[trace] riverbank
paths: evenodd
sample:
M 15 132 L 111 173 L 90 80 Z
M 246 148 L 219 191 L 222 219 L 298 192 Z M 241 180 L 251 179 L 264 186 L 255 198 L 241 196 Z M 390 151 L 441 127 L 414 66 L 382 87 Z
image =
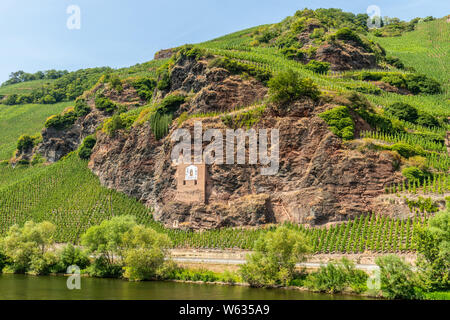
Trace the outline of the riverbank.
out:
M 231 271 L 237 271 L 240 265 L 245 263 L 247 255 L 252 253 L 252 251 L 236 249 L 179 249 L 170 249 L 170 255 L 173 260 L 184 267 L 193 268 L 202 268 L 216 272 Z M 352 254 L 316 254 L 307 256 L 306 262 L 297 264 L 297 269 L 307 269 L 313 271 L 331 262 L 340 260 L 345 258 L 354 263 L 356 268 L 370 272 L 378 268 L 375 262 L 377 258 L 386 255 L 381 253 L 373 253 Z M 417 254 L 413 252 L 409 253 L 396 253 L 407 262 L 415 265 Z

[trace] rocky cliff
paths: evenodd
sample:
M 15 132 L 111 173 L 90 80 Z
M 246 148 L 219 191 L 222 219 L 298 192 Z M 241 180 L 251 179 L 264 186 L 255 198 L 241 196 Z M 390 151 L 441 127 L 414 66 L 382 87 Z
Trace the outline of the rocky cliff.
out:
M 227 70 L 219 68 L 209 68 L 206 60 L 181 59 L 171 72 L 169 91 L 156 93 L 163 96 L 171 92 L 191 93 L 191 98 L 178 109 L 177 114 L 186 111 L 190 114 L 206 113 L 201 117 L 191 118 L 181 123 L 174 121 L 166 138 L 157 141 L 152 133 L 149 123 L 133 127 L 128 131 L 119 131 L 114 138 L 99 130 L 89 166 L 105 186 L 124 192 L 155 209 L 155 218 L 163 222 L 166 226 L 199 229 L 229 226 L 250 226 L 287 221 L 316 225 L 349 219 L 377 208 L 379 196 L 383 194 L 386 185 L 399 181 L 390 152 L 361 151 L 344 144 L 340 138 L 330 132 L 327 125 L 317 114 L 337 106 L 333 99 L 314 101 L 306 99 L 293 103 L 288 109 L 281 113 L 273 106 L 267 106 L 252 129 L 275 128 L 280 131 L 280 168 L 274 176 L 261 176 L 259 165 L 207 165 L 206 203 L 183 203 L 176 200 L 177 187 L 176 168 L 169 157 L 174 144 L 169 138 L 172 131 L 182 127 L 193 133 L 195 121 L 201 121 L 204 129 L 213 128 L 227 130 L 231 123 L 219 115 L 207 116 L 206 112 L 238 110 L 231 113 L 230 118 L 246 112 L 263 99 L 267 91 L 264 85 L 255 80 L 232 75 Z M 354 114 L 357 130 L 371 128 L 363 119 Z

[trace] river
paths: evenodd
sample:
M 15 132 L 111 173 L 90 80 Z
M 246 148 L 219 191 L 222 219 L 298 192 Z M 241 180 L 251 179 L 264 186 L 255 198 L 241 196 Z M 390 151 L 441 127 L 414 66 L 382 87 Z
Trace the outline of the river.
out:
M 104 279 L 81 277 L 81 290 L 68 290 L 66 284 L 67 278 L 63 276 L 39 276 L 0 274 L 0 300 L 87 300 L 165 300 L 263 300 L 320 300 L 349 299 L 355 300 L 364 299 L 363 297 L 344 295 L 333 295 L 312 293 L 295 290 L 273 289 L 259 289 L 240 286 L 233 286 L 156 281 L 144 282 L 131 282 L 115 279 Z

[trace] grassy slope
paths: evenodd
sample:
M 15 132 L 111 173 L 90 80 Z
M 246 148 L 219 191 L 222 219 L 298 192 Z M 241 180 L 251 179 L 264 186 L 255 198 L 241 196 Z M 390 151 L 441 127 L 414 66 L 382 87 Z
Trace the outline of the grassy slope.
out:
M 449 39 L 450 33 L 450 24 L 443 19 L 437 20 L 425 23 L 419 23 L 415 31 L 406 33 L 400 37 L 372 38 L 377 41 L 393 55 L 398 57 L 408 66 L 414 67 L 419 72 L 428 75 L 434 78 L 444 85 L 447 96 L 449 99 L 450 89 L 449 75 L 450 71 L 450 43 Z
M 418 24 L 416 31 L 404 33 L 401 37 L 371 38 L 380 43 L 386 50 L 388 54 L 399 57 L 406 65 L 415 68 L 417 72 L 425 74 L 437 80 L 442 84 L 445 91 L 443 94 L 434 96 L 402 97 L 405 101 L 417 106 L 421 109 L 430 112 L 450 116 L 450 82 L 449 78 L 450 70 L 450 24 L 443 19 Z
M 29 93 L 33 90 L 41 87 L 44 85 L 52 83 L 55 80 L 33 80 L 35 81 L 31 81 L 0 87 L 0 95 L 19 94 L 25 94 Z
M 2 160 L 11 158 L 15 149 L 18 138 L 23 134 L 35 135 L 40 132 L 47 118 L 52 115 L 60 112 L 73 103 L 69 102 L 65 102 L 51 105 L 39 105 L 35 104 L 11 106 L 0 105 L 0 158 Z
M 79 160 L 75 155 L 50 166 L 38 166 L 30 168 L 13 168 L 0 167 L 0 232 L 4 232 L 10 225 L 32 219 L 36 221 L 49 220 L 58 225 L 58 241 L 76 241 L 81 233 L 89 226 L 117 214 L 134 214 L 141 223 L 150 224 L 159 230 L 169 233 L 177 246 L 206 247 L 237 247 L 248 248 L 256 237 L 265 230 L 251 231 L 227 229 L 193 234 L 180 231 L 163 230 L 161 226 L 151 220 L 150 211 L 135 200 L 101 186 L 97 178 L 87 169 L 86 162 Z M 316 251 L 320 252 L 372 250 L 380 251 L 411 250 L 413 246 L 410 240 L 412 226 L 398 225 L 392 220 L 359 220 L 342 226 L 343 232 L 337 229 L 310 231 L 314 235 Z M 347 86 L 368 85 L 363 83 L 314 74 L 307 70 L 300 64 L 286 59 L 275 48 L 254 48 L 249 46 L 251 29 L 219 38 L 199 45 L 212 52 L 243 60 L 276 71 L 291 68 L 306 76 L 313 78 L 325 90 L 345 92 Z M 13 150 L 18 137 L 23 133 L 35 134 L 41 129 L 46 116 L 59 112 L 70 103 L 48 106 L 0 106 L 0 127 L 5 129 L 0 132 L 0 155 L 9 156 Z M 412 104 L 439 114 L 450 114 L 442 96 L 432 97 L 424 96 L 400 97 L 394 94 L 385 94 L 380 97 L 368 96 L 369 99 L 379 104 L 387 104 L 400 99 L 409 99 Z M 165 61 L 152 61 L 117 71 L 121 78 L 146 75 L 153 76 L 157 67 Z M 386 43 L 386 48 L 390 53 L 391 46 Z M 375 228 L 377 232 L 363 232 Z M 391 41 L 402 41 L 402 37 Z

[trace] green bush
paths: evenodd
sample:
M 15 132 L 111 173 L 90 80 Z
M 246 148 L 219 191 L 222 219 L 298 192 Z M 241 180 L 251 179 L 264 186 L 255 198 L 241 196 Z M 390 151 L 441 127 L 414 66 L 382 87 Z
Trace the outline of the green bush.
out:
M 414 166 L 410 166 L 412 167 L 408 167 L 402 170 L 402 175 L 408 179 L 410 181 L 423 181 L 423 180 L 425 177 L 426 176 L 423 171 L 418 168 Z
M 85 116 L 91 112 L 91 108 L 88 106 L 87 102 L 83 99 L 77 99 L 75 103 L 74 112 L 76 113 L 77 117 L 81 117 Z
M 59 115 L 55 115 L 48 118 L 44 126 L 47 128 L 53 128 L 58 130 L 62 130 L 67 128 L 73 125 L 77 119 L 77 115 L 74 111 L 70 111 Z
M 131 229 L 123 234 L 122 238 L 124 247 L 126 248 L 124 254 L 124 277 L 132 281 L 150 280 L 156 277 L 158 269 L 164 264 L 168 248 L 171 247 L 171 242 L 169 238 L 166 234 L 161 234 L 150 228 L 143 226 L 136 225 Z
M 240 270 L 243 280 L 247 282 L 254 287 L 259 287 L 279 285 L 288 285 L 293 278 L 296 263 L 301 261 L 306 254 L 310 252 L 309 241 L 303 233 L 283 227 L 279 227 L 275 231 L 264 234 L 255 242 L 255 249 L 253 254 L 247 256 L 247 262 L 241 266 Z
M 93 136 L 89 136 L 85 138 L 78 152 L 79 157 L 86 160 L 89 159 L 92 153 L 92 149 L 93 149 L 96 143 L 96 138 Z
M 446 211 L 440 212 L 430 219 L 428 226 L 416 228 L 416 239 L 419 255 L 418 264 L 421 283 L 427 292 L 434 291 L 450 291 L 450 210 L 448 206 Z
M 323 74 L 328 72 L 330 68 L 330 63 L 326 62 L 316 61 L 317 60 L 312 60 L 307 64 L 304 67 L 314 72 Z
M 144 78 L 140 78 L 134 81 L 132 85 L 136 90 L 139 97 L 143 100 L 148 101 L 152 98 L 153 92 L 153 91 L 157 85 L 156 81 L 154 79 L 145 77 Z
M 360 37 L 353 31 L 349 28 L 348 27 L 344 27 L 344 28 L 339 29 L 335 34 L 336 39 L 340 40 L 353 41 L 357 43 L 358 44 L 362 45 L 362 41 Z
M 101 94 L 95 98 L 95 104 L 96 108 L 102 111 L 104 111 L 108 113 L 112 113 L 113 112 L 117 109 L 117 105 L 112 101 L 108 98 Z
M 390 56 L 387 56 L 385 59 L 387 63 L 393 66 L 398 69 L 404 69 L 405 67 L 404 65 L 399 58 Z
M 376 259 L 376 263 L 380 268 L 380 274 L 381 288 L 383 296 L 389 299 L 416 299 L 421 297 L 420 290 L 418 286 L 417 278 L 411 268 L 411 266 L 395 255 L 387 255 Z
M 51 96 L 53 95 L 48 94 L 42 98 L 41 102 L 44 104 L 53 104 L 57 102 L 55 98 L 55 97 Z
M 8 105 L 13 105 L 17 104 L 18 96 L 17 94 L 10 94 L 10 96 L 9 94 L 5 100 L 4 98 L 3 104 Z
M 294 47 L 286 47 L 280 50 L 281 53 L 286 56 L 286 58 L 294 60 L 302 60 L 306 58 L 306 56 L 307 56 L 305 51 Z
M 281 72 L 268 81 L 270 100 L 277 105 L 285 105 L 304 97 L 309 97 L 315 100 L 320 96 L 320 92 L 316 84 L 310 78 L 300 78 L 298 74 L 291 69 Z
M 408 90 L 414 94 L 421 94 L 419 93 L 428 94 L 438 94 L 442 92 L 442 89 L 440 83 L 433 79 L 429 78 L 425 75 L 415 74 L 388 74 L 383 77 L 381 81 L 391 84 L 393 86 L 400 88 L 404 88 Z
M 440 126 L 439 122 L 435 117 L 430 114 L 424 112 L 420 112 L 418 117 L 416 123 L 417 124 L 428 127 L 438 127 Z
M 111 117 L 112 118 L 107 119 L 103 125 L 102 130 L 110 136 L 114 138 L 118 130 L 126 128 L 126 126 L 122 119 L 121 115 L 117 114 Z
M 160 90 L 168 90 L 170 87 L 170 78 L 169 71 L 167 70 L 165 70 L 160 74 L 158 83 L 157 84 L 157 89 Z
M 416 123 L 418 117 L 418 113 L 417 109 L 413 107 L 408 104 L 401 102 L 397 102 L 385 107 L 386 108 L 384 110 L 388 113 L 402 120 L 407 121 L 412 123 Z
M 35 137 L 32 137 L 28 135 L 23 135 L 19 137 L 17 144 L 17 149 L 19 153 L 21 153 L 26 151 L 34 147 L 35 143 Z
M 93 261 L 86 269 L 87 273 L 92 277 L 105 278 L 118 278 L 122 276 L 123 272 L 122 265 L 114 263 L 110 264 L 105 256 L 100 256 Z
M 423 154 L 423 150 L 421 150 L 419 146 L 415 147 L 409 144 L 401 142 L 397 142 L 389 148 L 393 151 L 397 151 L 402 157 L 409 158 L 417 155 L 421 155 Z
M 57 265 L 53 268 L 55 272 L 59 272 L 63 273 L 67 272 L 67 268 L 73 265 L 77 266 L 81 269 L 84 269 L 89 266 L 90 262 L 89 258 L 86 252 L 80 249 L 75 247 L 69 242 L 59 253 L 59 257 Z
M 27 221 L 22 228 L 16 225 L 10 228 L 3 239 L 1 239 L 1 247 L 9 262 L 8 267 L 10 271 L 17 273 L 47 274 L 57 262 L 57 256 L 48 249 L 54 244 L 54 237 L 56 230 L 56 226 L 49 222 L 42 222 L 37 224 L 31 221 Z
M 227 70 L 233 74 L 247 74 L 255 78 L 263 83 L 267 83 L 272 76 L 272 73 L 269 71 L 256 66 L 250 64 L 244 63 L 225 57 L 218 57 L 209 62 L 209 67 L 218 67 L 223 68 Z
M 117 91 L 118 93 L 122 93 L 123 91 L 123 85 L 121 79 L 115 74 L 113 74 L 109 76 L 109 80 L 108 81 L 113 89 Z
M 184 95 L 179 95 L 174 94 L 166 96 L 163 100 L 162 100 L 157 109 L 159 112 L 164 113 L 173 113 L 177 111 L 180 106 L 184 103 L 186 98 Z
M 310 274 L 305 281 L 305 285 L 310 288 L 317 291 L 331 293 L 338 293 L 343 291 L 348 288 L 355 292 L 360 293 L 367 290 L 367 282 L 368 276 L 363 270 L 357 270 L 352 262 L 345 258 L 344 257 L 341 261 L 328 263 L 326 266 L 321 266 L 320 271 Z
M 340 106 L 324 112 L 318 115 L 329 125 L 331 131 L 338 136 L 345 140 L 350 140 L 354 138 L 354 123 L 352 118 L 347 107 L 345 106 Z
M 425 94 L 438 94 L 442 92 L 440 83 L 433 79 L 429 78 L 425 75 L 415 74 L 405 74 L 405 78 L 407 89 L 414 94 L 424 93 Z

